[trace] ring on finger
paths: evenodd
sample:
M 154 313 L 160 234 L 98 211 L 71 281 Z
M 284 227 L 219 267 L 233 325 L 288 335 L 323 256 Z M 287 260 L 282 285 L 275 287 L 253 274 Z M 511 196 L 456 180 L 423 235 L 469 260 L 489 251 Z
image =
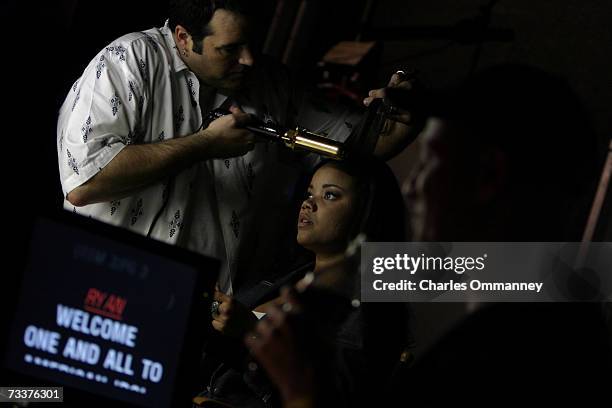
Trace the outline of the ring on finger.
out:
M 395 115 L 399 113 L 399 109 L 396 107 L 391 105 L 386 108 L 387 110 L 386 114 L 387 113 L 389 115 Z
M 400 81 L 411 80 L 409 79 L 414 79 L 417 74 L 417 70 L 415 69 L 402 69 L 404 70 L 399 70 L 394 73 L 399 77 Z
M 214 316 L 219 314 L 219 307 L 221 303 L 220 302 L 215 300 L 211 304 L 211 314 Z

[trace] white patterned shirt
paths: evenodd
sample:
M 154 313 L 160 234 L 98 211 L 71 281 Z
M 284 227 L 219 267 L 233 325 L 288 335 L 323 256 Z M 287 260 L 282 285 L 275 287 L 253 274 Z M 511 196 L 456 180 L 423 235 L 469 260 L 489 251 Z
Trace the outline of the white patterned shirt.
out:
M 269 267 L 283 225 L 278 225 L 285 215 L 298 177 L 304 170 L 304 160 L 274 143 L 257 143 L 255 149 L 243 156 L 224 160 L 207 160 L 149 186 L 128 197 L 113 201 L 89 205 L 77 208 L 64 199 L 65 209 L 221 260 L 220 288 L 231 295 L 234 278 L 238 269 L 259 269 Z M 94 176 L 129 144 L 154 143 L 195 133 L 203 125 L 199 99 L 200 83 L 180 58 L 167 22 L 164 27 L 126 35 L 116 40 L 97 55 L 71 89 L 60 111 L 57 132 L 57 144 L 60 175 L 64 196 Z M 296 101 L 287 76 L 283 71 L 264 66 L 257 71 L 256 80 L 236 100 L 243 110 L 282 124 L 294 122 L 298 113 Z M 330 112 L 306 109 L 299 124 L 316 131 L 324 131 L 340 141 L 347 137 L 355 117 L 347 113 L 338 118 Z M 214 102 L 206 111 L 218 106 L 226 99 L 218 93 Z

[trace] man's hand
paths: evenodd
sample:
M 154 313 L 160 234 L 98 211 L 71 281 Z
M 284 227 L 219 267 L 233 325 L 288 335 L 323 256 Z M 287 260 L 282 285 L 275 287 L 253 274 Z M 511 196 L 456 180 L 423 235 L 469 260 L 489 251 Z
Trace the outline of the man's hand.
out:
M 239 302 L 217 290 L 215 292 L 214 299 L 219 302 L 218 313 L 213 314 L 212 326 L 218 331 L 228 336 L 236 338 L 242 338 L 244 334 L 253 328 L 257 322 L 255 315 L 242 304 Z
M 364 105 L 369 106 L 374 99 L 384 99 L 386 96 L 386 92 L 387 88 L 396 88 L 408 91 L 414 88 L 414 79 L 408 79 L 403 75 L 396 73 L 392 75 L 386 88 L 382 88 L 370 91 L 367 98 L 364 99 Z M 407 125 L 411 125 L 412 116 L 409 111 L 399 109 L 395 108 L 395 114 L 389 117 L 390 119 Z
M 414 141 L 425 125 L 423 118 L 418 118 L 410 111 L 394 108 L 393 114 L 388 116 L 375 149 L 375 155 L 386 160 L 392 158 L 398 154 L 407 146 Z M 378 99 L 385 98 L 387 88 L 397 88 L 409 91 L 415 87 L 415 79 L 401 75 L 399 71 L 392 75 L 387 87 L 370 91 L 367 98 L 364 99 L 364 105 L 369 106 L 373 100 Z
M 230 107 L 232 114 L 223 116 L 211 122 L 209 126 L 199 132 L 203 137 L 207 138 L 208 142 L 205 151 L 205 155 L 209 158 L 226 158 L 240 156 L 245 154 L 254 148 L 254 135 L 243 127 L 248 124 L 251 119 L 250 115 L 245 113 L 237 107 Z

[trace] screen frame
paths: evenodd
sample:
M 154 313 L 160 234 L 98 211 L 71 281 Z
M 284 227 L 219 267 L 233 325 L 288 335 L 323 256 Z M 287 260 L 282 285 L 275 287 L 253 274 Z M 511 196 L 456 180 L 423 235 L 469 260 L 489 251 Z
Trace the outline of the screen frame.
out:
M 192 403 L 192 399 L 201 391 L 201 385 L 198 381 L 197 374 L 205 341 L 212 332 L 212 325 L 205 323 L 210 321 L 210 308 L 214 295 L 214 290 L 220 266 L 219 260 L 192 252 L 185 249 L 148 238 L 130 231 L 62 210 L 36 216 L 32 222 L 26 252 L 26 261 L 20 271 L 18 294 L 22 293 L 26 270 L 30 267 L 30 262 L 34 232 L 43 220 L 82 230 L 119 243 L 131 247 L 187 265 L 197 271 L 195 283 L 191 293 L 192 298 L 183 341 L 179 353 L 174 381 L 172 385 L 171 406 L 178 406 Z M 16 313 L 10 320 L 6 336 L 6 350 L 1 353 L 3 374 L 0 378 L 19 386 L 64 386 L 64 403 L 70 404 L 71 396 L 82 402 L 109 403 L 116 407 L 126 407 L 145 406 L 108 398 L 96 393 L 23 374 L 7 366 L 9 338 L 16 323 Z

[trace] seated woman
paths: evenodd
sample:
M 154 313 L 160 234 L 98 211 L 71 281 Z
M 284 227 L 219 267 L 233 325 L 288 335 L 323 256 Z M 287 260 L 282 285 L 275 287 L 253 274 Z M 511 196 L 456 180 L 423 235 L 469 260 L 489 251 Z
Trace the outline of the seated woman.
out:
M 377 395 L 371 390 L 382 390 L 402 352 L 409 342 L 408 338 L 406 306 L 402 304 L 359 304 L 359 288 L 358 259 L 346 248 L 361 233 L 370 241 L 404 241 L 404 204 L 395 177 L 386 164 L 375 160 L 357 163 L 328 161 L 321 164 L 314 174 L 298 217 L 297 243 L 313 253 L 315 261 L 307 268 L 300 268 L 296 273 L 303 275 L 308 270 L 312 271 L 295 285 L 307 320 L 304 324 L 308 329 L 301 332 L 299 346 L 317 368 L 329 374 L 323 381 L 329 395 L 334 395 L 334 406 L 354 406 L 363 404 L 362 391 L 368 390 L 369 395 Z M 252 386 L 259 383 L 253 371 L 239 374 L 258 398 L 250 399 L 238 395 L 246 388 L 227 378 L 237 374 L 221 370 L 213 379 L 208 395 L 239 406 L 275 406 L 268 397 L 275 392 L 260 392 L 267 387 Z M 217 292 L 218 313 L 213 314 L 213 325 L 216 330 L 233 337 L 242 337 L 258 323 L 255 315 L 235 300 Z M 278 292 L 278 285 L 272 285 L 271 290 Z M 223 384 L 233 384 L 223 391 Z M 270 303 L 279 303 L 277 298 Z

